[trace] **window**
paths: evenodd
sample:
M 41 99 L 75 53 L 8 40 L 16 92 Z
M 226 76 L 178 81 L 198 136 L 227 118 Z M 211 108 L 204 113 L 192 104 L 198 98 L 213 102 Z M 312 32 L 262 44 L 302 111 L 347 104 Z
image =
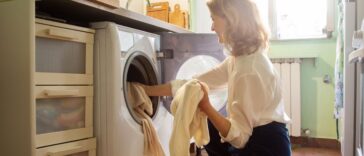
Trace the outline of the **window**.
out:
M 333 30 L 334 20 L 333 21 L 334 15 L 334 0 L 256 0 L 259 9 L 262 17 L 266 24 L 270 26 L 272 38 L 271 39 L 285 40 L 286 39 L 296 39 L 317 38 L 321 38 L 330 37 Z

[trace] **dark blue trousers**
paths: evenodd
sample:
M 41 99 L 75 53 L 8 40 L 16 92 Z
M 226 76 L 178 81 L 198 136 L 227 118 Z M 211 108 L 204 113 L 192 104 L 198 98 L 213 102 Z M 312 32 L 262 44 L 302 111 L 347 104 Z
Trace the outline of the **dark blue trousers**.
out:
M 219 132 L 215 128 L 209 120 L 208 122 L 210 137 L 210 142 L 204 147 L 209 155 L 210 156 L 291 156 L 291 150 L 290 141 L 287 128 L 283 123 L 274 122 L 261 126 L 257 127 L 253 129 L 253 133 L 246 145 L 243 149 L 238 149 L 234 147 L 228 143 L 221 143 L 220 138 Z

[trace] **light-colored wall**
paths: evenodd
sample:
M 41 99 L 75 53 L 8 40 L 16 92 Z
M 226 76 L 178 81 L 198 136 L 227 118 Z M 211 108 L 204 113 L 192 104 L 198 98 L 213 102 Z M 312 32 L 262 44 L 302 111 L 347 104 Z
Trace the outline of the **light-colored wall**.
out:
M 211 26 L 212 22 L 208 8 L 205 0 L 194 0 L 196 1 L 191 1 L 191 13 L 190 24 L 191 28 L 190 30 L 197 33 L 213 33 L 213 31 L 211 31 Z
M 170 9 L 172 9 L 169 11 L 173 11 L 174 9 L 175 4 L 179 4 L 181 10 L 188 11 L 189 13 L 190 7 L 190 0 L 150 0 L 150 3 L 163 2 L 169 2 Z M 146 15 L 146 11 L 147 1 L 145 0 L 129 0 L 129 3 L 128 10 L 129 10 L 142 14 Z M 120 0 L 120 7 L 125 8 L 128 1 L 128 0 Z M 196 1 L 200 1 L 202 0 L 198 0 Z M 191 0 L 193 1 L 195 0 Z
M 34 25 L 35 9 L 34 0 L 12 0 L 8 1 L 0 1 L 0 74 L 0 121 L 1 125 L 0 132 L 0 156 L 33 156 L 35 149 L 32 134 L 35 134 L 34 122 L 34 114 L 33 87 L 34 85 L 32 77 L 34 69 Z
M 128 7 L 126 6 L 128 1 L 129 1 L 128 8 L 127 8 L 128 10 L 136 12 L 142 14 L 146 14 L 146 0 L 120 0 L 120 7 L 124 8 Z

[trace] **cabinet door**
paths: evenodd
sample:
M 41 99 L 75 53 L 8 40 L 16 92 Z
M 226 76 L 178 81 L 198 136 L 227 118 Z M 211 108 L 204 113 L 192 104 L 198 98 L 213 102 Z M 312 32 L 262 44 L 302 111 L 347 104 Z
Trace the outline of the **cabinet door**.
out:
M 73 142 L 57 145 L 41 148 L 39 148 L 36 150 L 37 156 L 96 156 L 96 139 L 95 138 L 84 140 Z
M 93 87 L 89 86 L 36 86 L 35 92 L 36 96 L 36 104 L 35 108 L 36 112 L 36 147 L 40 147 L 64 142 L 92 137 L 93 131 L 92 120 L 93 108 Z
M 41 23 L 36 23 L 36 52 L 35 56 L 36 68 L 35 81 L 36 79 L 36 85 L 68 85 L 77 84 L 75 85 L 89 84 L 93 84 L 93 70 L 92 66 L 93 62 L 93 46 L 94 38 L 92 33 L 48 25 Z

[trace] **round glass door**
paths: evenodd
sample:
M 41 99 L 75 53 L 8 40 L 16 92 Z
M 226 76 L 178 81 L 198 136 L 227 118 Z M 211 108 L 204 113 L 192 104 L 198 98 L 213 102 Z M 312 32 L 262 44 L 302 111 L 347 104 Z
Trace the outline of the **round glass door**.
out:
M 176 76 L 176 79 L 192 79 L 193 76 L 200 74 L 209 70 L 216 66 L 220 63 L 220 61 L 213 57 L 205 55 L 199 55 L 192 57 L 183 63 L 181 67 L 179 69 Z M 211 90 L 210 90 L 209 94 L 209 98 L 211 103 L 216 110 L 221 110 L 224 106 L 227 100 L 227 88 L 223 88 L 225 89 Z

